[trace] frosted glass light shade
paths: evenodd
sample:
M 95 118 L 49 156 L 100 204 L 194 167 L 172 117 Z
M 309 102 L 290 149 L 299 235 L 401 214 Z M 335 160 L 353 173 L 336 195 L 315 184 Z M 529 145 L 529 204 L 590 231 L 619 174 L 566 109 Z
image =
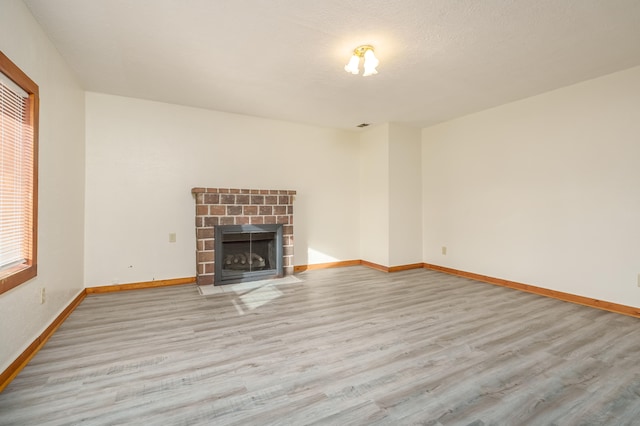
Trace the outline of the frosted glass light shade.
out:
M 373 45 L 362 45 L 354 48 L 353 54 L 348 63 L 344 68 L 346 72 L 356 75 L 359 73 L 359 63 L 361 58 L 364 58 L 363 65 L 364 69 L 363 76 L 370 76 L 378 73 L 376 69 L 380 61 L 375 57 Z
M 358 65 L 359 67 L 359 60 L 360 58 L 356 55 L 354 54 L 351 58 L 346 66 L 344 67 L 345 71 L 346 71 L 352 74 L 357 75 L 359 72 Z
M 364 65 L 363 63 L 364 69 L 363 76 L 367 76 L 374 75 L 378 73 L 376 68 L 379 64 L 379 60 L 375 56 L 373 50 L 366 50 L 364 54 Z

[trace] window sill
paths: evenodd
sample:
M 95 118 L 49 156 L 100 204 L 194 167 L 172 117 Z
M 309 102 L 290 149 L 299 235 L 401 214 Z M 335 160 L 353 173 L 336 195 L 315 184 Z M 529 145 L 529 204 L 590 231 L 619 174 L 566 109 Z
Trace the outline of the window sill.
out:
M 14 266 L 0 271 L 0 294 L 4 293 L 17 286 L 33 278 L 37 275 L 37 265 L 23 265 Z

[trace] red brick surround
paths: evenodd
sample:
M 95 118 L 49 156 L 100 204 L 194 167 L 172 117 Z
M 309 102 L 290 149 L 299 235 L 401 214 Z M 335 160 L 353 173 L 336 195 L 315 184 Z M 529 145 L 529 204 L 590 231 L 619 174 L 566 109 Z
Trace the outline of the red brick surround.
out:
M 283 224 L 283 269 L 284 275 L 293 275 L 293 202 L 296 191 L 288 190 L 267 190 L 212 188 L 193 188 L 191 192 L 195 195 L 196 203 L 196 224 L 197 280 L 198 285 L 209 285 L 214 283 L 215 266 L 214 229 L 216 225 L 275 224 Z

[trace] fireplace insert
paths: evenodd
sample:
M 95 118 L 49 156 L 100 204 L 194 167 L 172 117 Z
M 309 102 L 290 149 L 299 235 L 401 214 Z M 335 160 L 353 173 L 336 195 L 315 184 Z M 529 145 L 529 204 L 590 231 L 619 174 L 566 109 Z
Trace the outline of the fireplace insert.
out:
M 283 267 L 282 263 L 283 253 L 282 224 L 269 224 L 265 225 L 221 225 L 215 226 L 215 266 L 214 285 L 227 284 L 279 277 L 283 277 Z

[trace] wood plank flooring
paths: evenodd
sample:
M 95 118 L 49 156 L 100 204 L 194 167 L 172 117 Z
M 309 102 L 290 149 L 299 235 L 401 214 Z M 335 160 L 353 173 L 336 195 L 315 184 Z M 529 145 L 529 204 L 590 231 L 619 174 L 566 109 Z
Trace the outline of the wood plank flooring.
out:
M 387 274 L 362 267 L 307 271 L 297 275 L 304 282 L 200 296 L 195 285 L 189 285 L 88 296 L 17 378 L 0 395 L 0 425 L 134 424 L 147 425 L 352 425 L 640 425 L 640 320 L 424 269 Z

